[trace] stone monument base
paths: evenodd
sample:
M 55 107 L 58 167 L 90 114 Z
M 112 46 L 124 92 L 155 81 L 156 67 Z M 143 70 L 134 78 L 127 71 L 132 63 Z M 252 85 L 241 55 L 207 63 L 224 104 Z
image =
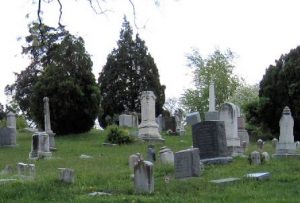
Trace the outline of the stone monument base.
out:
M 277 143 L 276 148 L 276 154 L 280 155 L 281 154 L 286 155 L 284 154 L 289 154 L 293 155 L 297 154 L 297 150 L 296 143 L 279 143 L 281 142 Z
M 36 160 L 45 158 L 46 159 L 52 157 L 52 153 L 50 152 L 40 152 L 36 153 L 34 152 L 30 152 L 29 155 L 29 159 L 32 160 Z
M 227 148 L 229 155 L 234 157 L 237 156 L 243 155 L 245 150 L 243 147 L 239 146 L 229 146 L 231 147 L 227 147 Z
M 231 157 L 216 157 L 214 158 L 200 159 L 200 163 L 201 162 L 206 165 L 213 164 L 227 164 L 232 162 L 233 160 L 233 158 Z
M 152 123 L 150 122 L 148 123 L 142 123 L 139 127 L 139 129 L 138 138 L 142 139 L 146 141 L 156 142 L 157 141 L 164 141 L 164 139 L 162 139 L 160 133 L 159 135 L 158 126 L 156 123 Z
M 219 112 L 215 111 L 210 111 L 212 112 L 206 112 L 205 115 L 205 121 L 210 121 L 219 120 Z
M 164 144 L 165 143 L 165 139 L 161 138 L 157 138 L 143 137 L 138 137 L 141 139 L 146 142 L 150 144 Z

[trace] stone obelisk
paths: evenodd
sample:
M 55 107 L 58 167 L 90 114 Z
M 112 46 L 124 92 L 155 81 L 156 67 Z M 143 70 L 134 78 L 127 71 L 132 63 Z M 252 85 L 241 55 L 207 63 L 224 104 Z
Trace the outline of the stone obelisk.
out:
M 54 138 L 55 134 L 52 130 L 51 128 L 50 113 L 49 103 L 49 99 L 48 97 L 44 97 L 43 99 L 44 105 L 44 119 L 45 131 L 49 136 L 49 140 L 50 150 L 52 151 L 56 150 L 55 146 L 55 142 Z
M 219 120 L 219 111 L 218 113 L 215 109 L 215 90 L 214 83 L 215 82 L 211 81 L 209 87 L 209 111 L 205 113 L 205 121 Z

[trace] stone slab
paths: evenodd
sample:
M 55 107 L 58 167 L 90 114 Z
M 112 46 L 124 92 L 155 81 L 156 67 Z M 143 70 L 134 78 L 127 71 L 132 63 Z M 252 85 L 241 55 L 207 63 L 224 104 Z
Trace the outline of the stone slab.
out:
M 204 159 L 199 160 L 204 164 L 206 165 L 213 164 L 227 164 L 232 162 L 233 160 L 233 158 L 231 157 L 218 157 L 214 158 L 210 158 Z
M 257 173 L 252 173 L 246 174 L 246 177 L 251 179 L 260 180 L 265 180 L 270 179 L 271 175 L 269 172 L 261 172 Z
M 230 177 L 231 178 L 227 178 L 221 179 L 213 180 L 209 181 L 212 183 L 221 184 L 227 184 L 237 182 L 242 179 L 238 178 Z

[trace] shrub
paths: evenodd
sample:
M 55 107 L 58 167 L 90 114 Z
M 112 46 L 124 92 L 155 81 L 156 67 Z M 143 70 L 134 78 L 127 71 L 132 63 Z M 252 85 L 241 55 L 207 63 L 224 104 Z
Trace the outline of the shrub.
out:
M 105 131 L 106 139 L 107 142 L 114 144 L 125 144 L 132 143 L 134 140 L 133 136 L 129 134 L 130 133 L 126 130 L 116 125 L 111 125 L 107 127 Z

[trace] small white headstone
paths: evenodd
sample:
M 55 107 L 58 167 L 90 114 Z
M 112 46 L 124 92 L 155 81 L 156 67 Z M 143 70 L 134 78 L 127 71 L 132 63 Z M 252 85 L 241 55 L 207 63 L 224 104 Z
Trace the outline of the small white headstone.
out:
M 162 164 L 174 164 L 174 153 L 170 150 L 172 149 L 165 148 L 159 151 L 160 156 L 160 160 Z
M 270 156 L 268 152 L 262 152 L 261 157 L 262 155 L 262 159 L 266 162 L 270 161 Z
M 63 182 L 70 183 L 74 183 L 74 178 L 75 174 L 74 169 L 66 168 L 58 168 L 59 172 L 59 180 Z
M 133 154 L 129 156 L 129 168 L 133 170 L 135 165 L 139 162 L 138 161 L 142 159 L 141 154 L 139 153 L 135 153 L 137 154 Z

